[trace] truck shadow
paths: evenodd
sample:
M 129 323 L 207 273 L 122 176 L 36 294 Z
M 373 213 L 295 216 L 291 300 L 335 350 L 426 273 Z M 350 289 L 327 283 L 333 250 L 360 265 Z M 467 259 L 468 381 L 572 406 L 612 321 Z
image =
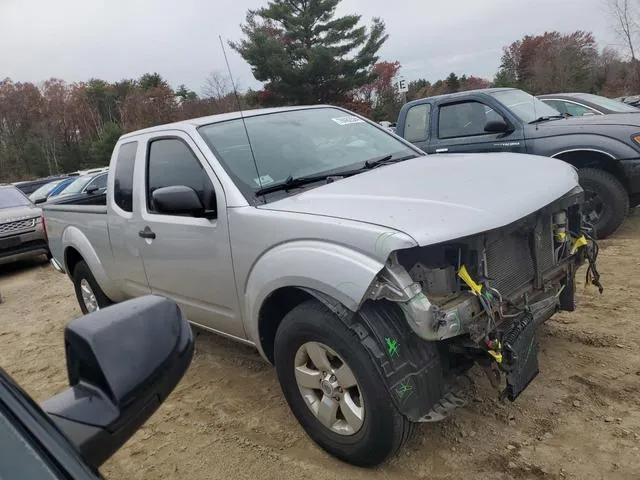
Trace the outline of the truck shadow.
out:
M 46 267 L 48 264 L 47 258 L 43 255 L 33 258 L 27 259 L 5 264 L 0 264 L 0 279 L 5 279 L 28 272 L 28 271 Z

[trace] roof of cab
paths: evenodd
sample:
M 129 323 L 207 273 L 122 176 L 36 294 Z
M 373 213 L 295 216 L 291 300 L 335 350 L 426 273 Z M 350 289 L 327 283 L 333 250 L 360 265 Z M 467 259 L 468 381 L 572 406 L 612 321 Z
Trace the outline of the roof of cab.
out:
M 416 104 L 424 103 L 425 100 L 434 101 L 442 99 L 455 99 L 455 98 L 467 96 L 471 94 L 489 94 L 497 92 L 513 90 L 518 90 L 514 88 L 500 87 L 493 87 L 495 88 L 477 89 L 464 91 L 439 95 L 428 97 L 424 97 L 419 99 L 413 100 L 404 105 L 402 109 L 412 106 Z
M 241 112 L 238 111 L 196 118 L 160 125 L 139 130 L 123 135 L 121 139 L 148 133 L 164 131 L 174 129 L 180 129 L 185 126 L 193 126 L 198 127 L 209 124 L 239 119 L 243 117 L 245 118 L 282 112 L 320 108 L 342 108 L 337 106 L 318 104 L 320 105 L 298 106 L 268 108 L 248 109 Z

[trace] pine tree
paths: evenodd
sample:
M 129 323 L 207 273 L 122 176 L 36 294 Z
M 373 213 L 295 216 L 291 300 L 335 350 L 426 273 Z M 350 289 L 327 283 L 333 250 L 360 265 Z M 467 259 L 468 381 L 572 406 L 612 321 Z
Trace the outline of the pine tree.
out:
M 257 80 L 265 82 L 266 98 L 277 104 L 297 104 L 338 103 L 348 98 L 351 92 L 373 80 L 372 66 L 378 61 L 377 53 L 388 37 L 383 21 L 375 17 L 369 30 L 364 26 L 359 26 L 361 15 L 334 16 L 339 0 L 271 0 L 267 7 L 249 11 L 242 29 L 246 38 L 229 44 L 251 65 L 253 74 Z
M 460 81 L 456 74 L 452 71 L 445 81 L 446 82 L 447 90 L 448 93 L 454 93 L 459 91 L 460 89 Z

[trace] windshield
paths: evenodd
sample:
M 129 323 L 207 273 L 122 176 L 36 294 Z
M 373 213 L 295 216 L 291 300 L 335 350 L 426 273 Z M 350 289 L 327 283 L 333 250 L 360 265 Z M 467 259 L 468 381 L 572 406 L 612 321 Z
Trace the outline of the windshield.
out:
M 581 94 L 576 98 L 581 98 L 596 105 L 618 113 L 636 113 L 640 112 L 640 109 L 622 102 L 597 95 L 591 94 Z
M 13 187 L 7 187 L 3 188 L 0 188 L 0 209 L 20 207 L 23 206 L 28 206 L 32 204 L 28 198 L 19 190 Z
M 86 175 L 77 178 L 66 187 L 59 195 L 62 196 L 62 195 L 75 194 L 81 192 L 84 187 L 89 183 L 94 176 L 92 175 Z
M 62 182 L 62 180 L 58 180 L 46 184 L 40 187 L 33 192 L 29 197 L 32 201 L 38 198 L 46 197 L 52 190 Z
M 244 193 L 253 196 L 257 190 L 293 178 L 318 175 L 351 166 L 361 167 L 365 161 L 390 155 L 399 158 L 417 154 L 417 152 L 381 129 L 338 108 L 323 107 L 310 109 L 287 111 L 245 118 L 246 126 L 251 142 L 251 147 L 241 119 L 211 124 L 199 128 L 199 132 L 216 155 L 225 169 Z M 255 156 L 254 164 L 251 148 Z
M 551 117 L 561 115 L 558 111 L 535 97 L 521 90 L 506 90 L 489 93 L 502 103 L 518 117 L 523 122 L 528 123 L 543 117 Z

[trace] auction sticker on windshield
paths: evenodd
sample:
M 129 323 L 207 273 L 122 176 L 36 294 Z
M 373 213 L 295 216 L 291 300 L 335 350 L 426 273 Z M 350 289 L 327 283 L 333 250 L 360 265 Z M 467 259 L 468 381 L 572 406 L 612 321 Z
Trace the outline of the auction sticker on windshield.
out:
M 346 116 L 342 117 L 332 118 L 332 120 L 336 123 L 340 125 L 346 125 L 358 123 L 363 123 L 365 122 L 361 119 L 355 116 Z
M 261 186 L 267 185 L 272 183 L 275 181 L 268 175 L 264 175 L 253 179 L 256 185 Z

